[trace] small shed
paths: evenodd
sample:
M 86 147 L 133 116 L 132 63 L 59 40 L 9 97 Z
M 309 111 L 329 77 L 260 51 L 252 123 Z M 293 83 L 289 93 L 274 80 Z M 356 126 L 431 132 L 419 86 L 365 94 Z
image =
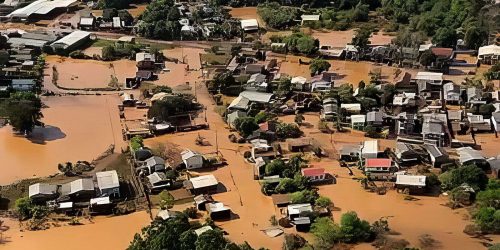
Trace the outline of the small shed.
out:
M 120 197 L 120 185 L 118 175 L 115 169 L 110 171 L 98 172 L 96 173 L 97 183 L 100 192 L 100 196 L 113 196 Z
M 200 194 L 215 193 L 217 190 L 218 182 L 214 175 L 204 175 L 203 176 L 195 177 L 190 179 L 183 182 L 184 187 L 192 193 L 192 194 L 196 195 Z
M 83 45 L 90 40 L 91 33 L 86 31 L 76 30 L 78 31 L 74 31 L 68 35 L 56 41 L 51 44 L 54 50 L 58 50 L 59 49 L 67 51 L 71 51 Z
M 306 177 L 312 182 L 325 180 L 326 176 L 325 169 L 323 168 L 304 168 L 302 169 L 301 170 L 301 174 Z
M 90 198 L 94 196 L 95 194 L 95 190 L 94 181 L 90 178 L 87 178 L 83 179 L 78 179 L 74 181 L 64 184 L 61 187 L 61 195 L 67 195 L 73 198 L 77 198 L 81 199 Z
M 288 194 L 274 194 L 272 195 L 271 196 L 272 200 L 274 205 L 278 207 L 285 207 L 289 205 L 291 201 L 290 199 L 290 195 Z
M 403 192 L 410 194 L 413 193 L 422 192 L 426 186 L 426 176 L 420 175 L 396 175 L 396 188 L 400 190 L 407 190 Z
M 202 155 L 199 153 L 188 149 L 181 152 L 182 161 L 183 161 L 187 169 L 198 169 L 203 167 L 204 160 L 203 155 Z
M 364 168 L 365 173 L 369 174 L 376 173 L 389 173 L 392 166 L 392 162 L 391 159 L 385 158 L 372 158 L 366 160 Z
M 36 81 L 33 79 L 12 79 L 12 80 L 11 84 L 13 89 L 17 91 L 32 91 L 36 85 Z
M 352 115 L 350 116 L 351 122 L 351 127 L 354 128 L 352 129 L 363 130 L 364 126 L 365 126 L 366 116 L 364 115 Z
M 362 146 L 361 147 L 360 154 L 362 158 L 377 158 L 378 152 L 378 141 L 376 140 L 366 140 L 368 141 L 364 141 Z
M 167 178 L 165 173 L 161 172 L 155 172 L 147 176 L 148 181 L 149 179 L 148 187 L 150 190 L 151 191 L 157 191 L 171 186 L 171 180 Z
M 292 152 L 302 152 L 306 150 L 310 147 L 312 146 L 313 140 L 312 142 L 313 139 L 309 137 L 303 137 L 305 138 L 287 139 L 286 141 L 288 146 L 288 150 Z
M 30 185 L 28 194 L 30 199 L 31 199 L 35 202 L 42 202 L 50 200 L 57 198 L 58 194 L 57 191 L 58 187 L 59 186 L 45 183 L 35 183 L 37 184 Z
M 287 215 L 289 219 L 293 221 L 295 218 L 302 217 L 301 214 L 305 212 L 313 212 L 312 205 L 308 203 L 304 203 L 302 204 L 292 204 L 287 206 Z
M 163 158 L 156 156 L 152 156 L 144 161 L 144 163 L 143 167 L 145 167 L 149 172 L 147 173 L 152 174 L 150 173 L 165 171 L 166 167 L 165 165 L 165 161 Z
M 297 231 L 300 232 L 307 232 L 310 230 L 311 222 L 310 218 L 308 217 L 296 217 L 298 218 L 293 218 L 295 219 L 291 222 L 295 225 Z
M 216 220 L 223 220 L 230 219 L 231 215 L 231 211 L 229 207 L 226 207 L 223 203 L 219 202 L 214 202 L 210 203 L 206 203 L 205 206 L 208 213 L 211 219 Z
M 255 19 L 244 19 L 246 20 L 241 20 L 241 27 L 245 32 L 254 31 L 259 29 L 259 25 L 257 20 Z
M 206 206 L 204 206 L 208 203 L 210 203 L 214 202 L 214 200 L 211 195 L 206 194 L 202 194 L 204 195 L 199 195 L 194 197 L 195 204 L 197 209 L 201 211 L 205 211 L 206 210 Z

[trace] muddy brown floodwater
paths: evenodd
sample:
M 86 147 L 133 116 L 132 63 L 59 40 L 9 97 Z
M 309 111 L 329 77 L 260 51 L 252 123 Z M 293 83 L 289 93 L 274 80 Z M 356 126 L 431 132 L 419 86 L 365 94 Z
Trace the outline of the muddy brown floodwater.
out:
M 0 185 L 8 184 L 26 178 L 47 176 L 58 172 L 57 164 L 69 161 L 85 160 L 90 161 L 105 151 L 111 144 L 115 144 L 118 152 L 124 144 L 121 134 L 121 127 L 119 119 L 117 106 L 120 101 L 118 96 L 55 96 L 42 98 L 43 103 L 49 107 L 42 110 L 44 117 L 42 121 L 46 124 L 44 128 L 35 128 L 32 138 L 28 139 L 22 136 L 15 136 L 9 126 L 0 128 L 0 157 L 1 161 L 0 168 L 2 172 L 0 176 Z
M 13 220 L 7 219 L 5 225 L 11 228 L 3 234 L 6 240 L 6 244 L 0 244 L 0 250 L 65 250 L 69 249 L 74 250 L 86 250 L 90 248 L 96 249 L 111 249 L 122 250 L 127 248 L 136 233 L 140 232 L 142 227 L 149 225 L 150 221 L 149 213 L 142 211 L 126 215 L 114 217 L 97 217 L 93 219 L 93 223 L 85 222 L 85 225 L 55 227 L 48 230 L 38 231 L 20 231 L 18 222 Z

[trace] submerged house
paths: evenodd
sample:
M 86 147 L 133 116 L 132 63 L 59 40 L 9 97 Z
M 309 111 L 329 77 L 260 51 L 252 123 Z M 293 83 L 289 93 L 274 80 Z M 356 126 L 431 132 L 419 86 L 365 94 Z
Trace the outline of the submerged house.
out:
M 198 169 L 203 167 L 204 160 L 203 155 L 202 155 L 199 153 L 188 149 L 181 152 L 182 161 L 183 161 L 186 167 L 186 169 Z
M 322 181 L 326 179 L 326 175 L 325 170 L 324 168 L 304 168 L 300 170 L 303 177 L 304 176 L 308 178 L 311 182 L 315 182 Z
M 364 166 L 364 170 L 365 174 L 371 178 L 375 178 L 376 180 L 379 176 L 383 176 L 391 174 L 392 169 L 392 163 L 391 159 L 383 158 L 370 158 L 372 159 L 367 159 Z
M 205 194 L 215 193 L 217 190 L 218 182 L 214 175 L 204 175 L 203 176 L 195 177 L 192 178 L 183 182 L 183 186 L 194 195 Z
M 57 192 L 58 186 L 56 185 L 44 183 L 37 183 L 29 186 L 28 195 L 30 199 L 34 202 L 38 203 L 48 201 L 57 198 L 58 194 Z
M 401 190 L 405 193 L 411 194 L 416 193 L 422 193 L 424 190 L 426 186 L 426 176 L 420 175 L 405 175 L 400 174 L 396 175 L 396 189 Z
M 89 199 L 95 196 L 95 189 L 94 182 L 91 178 L 87 178 L 85 179 L 79 179 L 62 185 L 61 188 L 61 195 L 79 199 Z
M 231 215 L 231 210 L 230 208 L 225 206 L 222 202 L 213 202 L 209 203 L 206 203 L 205 206 L 206 210 L 208 213 L 211 219 L 216 220 L 221 220 L 230 219 Z
M 97 183 L 98 188 L 100 192 L 99 196 L 120 197 L 120 185 L 118 175 L 115 169 L 110 171 L 98 172 L 96 173 Z
M 431 165 L 434 167 L 441 167 L 442 164 L 449 162 L 449 157 L 447 153 L 443 148 L 439 147 L 434 144 L 425 144 L 421 146 L 427 151 Z
M 60 50 L 68 52 L 74 50 L 88 42 L 90 39 L 91 33 L 86 31 L 77 30 L 75 31 L 74 31 L 68 35 L 52 43 L 51 46 L 54 50 L 54 51 L 58 51 Z
M 416 82 L 418 89 L 418 94 L 427 100 L 431 100 L 442 99 L 441 93 L 443 81 L 443 73 L 427 72 L 418 72 L 416 76 L 412 81 Z
M 479 48 L 478 53 L 478 62 L 481 63 L 486 64 L 493 65 L 499 62 L 500 60 L 500 46 L 494 44 L 492 45 L 484 46 Z

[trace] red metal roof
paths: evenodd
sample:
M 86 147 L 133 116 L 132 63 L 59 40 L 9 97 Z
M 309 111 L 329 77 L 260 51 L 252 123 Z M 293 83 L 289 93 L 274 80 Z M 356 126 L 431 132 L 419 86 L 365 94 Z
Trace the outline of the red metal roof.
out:
M 373 159 L 367 159 L 365 165 L 365 167 L 378 167 L 387 168 L 391 167 L 391 163 L 392 163 L 391 159 L 379 158 L 375 158 Z
M 303 176 L 314 176 L 323 175 L 325 171 L 325 169 L 323 168 L 305 168 L 301 170 Z
M 453 49 L 449 48 L 439 48 L 435 47 L 437 48 L 431 48 L 431 52 L 438 57 L 445 58 L 451 58 L 453 51 Z

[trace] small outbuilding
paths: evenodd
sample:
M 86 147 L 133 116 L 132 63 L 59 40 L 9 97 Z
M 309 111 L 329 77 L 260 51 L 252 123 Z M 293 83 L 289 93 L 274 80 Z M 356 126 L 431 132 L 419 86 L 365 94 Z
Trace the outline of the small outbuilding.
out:
M 230 219 L 231 215 L 231 211 L 229 207 L 226 207 L 223 203 L 219 202 L 214 202 L 210 203 L 206 203 L 205 206 L 208 213 L 211 219 L 216 220 L 225 220 Z
M 34 202 L 36 203 L 48 201 L 57 198 L 58 194 L 57 192 L 58 186 L 56 185 L 44 183 L 35 183 L 37 184 L 30 185 L 28 194 L 30 199 Z
M 82 199 L 91 198 L 96 195 L 95 194 L 95 190 L 94 181 L 90 178 L 87 178 L 83 179 L 78 179 L 74 181 L 64 184 L 61 187 L 61 195 L 66 195 L 71 197 L 74 198 Z
M 120 197 L 120 185 L 118 175 L 115 169 L 110 171 L 98 172 L 96 173 L 97 183 L 98 188 L 100 192 L 100 196 Z
M 186 169 L 198 169 L 203 167 L 204 160 L 203 155 L 202 155 L 199 153 L 188 149 L 181 152 L 182 161 L 183 161 L 186 167 Z
M 421 193 L 423 192 L 425 187 L 426 187 L 426 176 L 420 175 L 396 175 L 396 188 L 399 190 L 404 191 L 402 192 L 408 194 L 417 193 Z
M 217 192 L 218 181 L 217 180 L 214 175 L 202 175 L 204 176 L 195 177 L 184 181 L 183 184 L 185 188 L 195 195 L 204 194 L 214 193 Z

